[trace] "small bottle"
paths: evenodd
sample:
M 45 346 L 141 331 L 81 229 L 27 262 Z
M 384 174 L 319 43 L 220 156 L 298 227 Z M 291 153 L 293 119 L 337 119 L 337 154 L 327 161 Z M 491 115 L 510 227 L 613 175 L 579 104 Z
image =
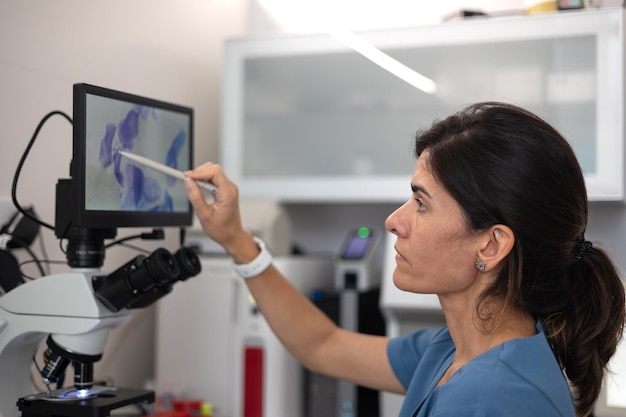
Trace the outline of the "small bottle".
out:
M 525 0 L 523 2 L 526 13 L 530 14 L 547 12 L 558 11 L 558 4 L 557 0 Z
M 558 9 L 560 10 L 581 9 L 585 7 L 585 2 L 582 0 L 558 0 Z
M 200 407 L 200 416 L 211 417 L 213 417 L 213 408 L 210 402 L 203 402 Z

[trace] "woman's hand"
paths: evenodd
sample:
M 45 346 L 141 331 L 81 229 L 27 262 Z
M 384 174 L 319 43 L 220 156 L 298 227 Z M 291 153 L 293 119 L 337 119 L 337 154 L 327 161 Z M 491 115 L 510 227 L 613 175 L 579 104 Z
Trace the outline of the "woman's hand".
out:
M 219 165 L 211 163 L 206 163 L 191 171 L 187 171 L 185 183 L 188 197 L 192 205 L 205 233 L 223 247 L 233 257 L 236 262 L 246 262 L 254 258 L 258 250 L 251 237 L 251 233 L 243 228 L 240 213 L 238 197 L 238 187 L 226 177 Z M 218 190 L 215 195 L 215 201 L 212 205 L 207 203 L 202 190 L 193 180 L 207 181 L 216 186 Z

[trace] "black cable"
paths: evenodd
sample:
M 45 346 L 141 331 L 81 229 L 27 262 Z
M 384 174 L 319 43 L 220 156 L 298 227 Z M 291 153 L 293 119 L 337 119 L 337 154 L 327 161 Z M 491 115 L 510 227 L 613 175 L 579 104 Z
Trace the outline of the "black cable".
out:
M 67 256 L 67 252 L 66 248 L 63 247 L 63 236 L 67 236 L 67 234 L 69 230 L 71 227 L 71 222 L 68 222 L 61 235 L 62 236 L 59 240 L 59 247 L 62 253 L 66 254 Z
M 11 241 L 15 242 L 15 243 L 20 246 L 14 249 L 23 249 L 27 251 L 38 268 L 41 275 L 41 276 L 45 276 L 46 274 L 41 264 L 41 262 L 34 252 L 29 246 L 27 243 L 22 241 L 14 236 L 12 236 Z M 24 275 L 23 272 L 22 275 Z
M 43 260 L 48 259 L 48 256 L 46 247 L 44 243 L 43 236 L 40 234 L 38 239 Z M 50 265 L 46 263 L 47 267 L 46 274 L 44 275 L 49 275 L 50 273 Z
M 123 238 L 113 241 L 105 245 L 105 248 L 109 248 L 116 245 L 121 244 L 124 242 L 135 239 L 140 239 L 142 235 L 141 234 L 137 234 L 135 235 L 127 236 Z
M 33 251 L 28 247 L 24 247 L 24 248 L 30 255 L 33 261 L 37 267 L 42 277 L 46 275 L 46 274 L 42 266 L 41 262 L 37 257 Z
M 181 227 L 179 230 L 179 243 L 181 247 L 185 245 L 186 237 L 186 229 L 185 227 Z
M 162 229 L 157 228 L 148 233 L 143 233 L 127 236 L 111 242 L 104 246 L 106 249 L 115 245 L 121 244 L 127 241 L 135 239 L 150 240 L 162 240 L 164 237 L 164 233 Z
M 153 252 L 140 247 L 125 243 L 120 243 L 119 245 L 129 249 L 136 250 L 134 251 L 147 255 L 149 255 Z
M 55 110 L 49 113 L 40 121 L 33 134 L 19 162 L 14 175 L 12 186 L 12 199 L 14 205 L 20 213 L 39 224 L 52 230 L 55 230 L 54 226 L 42 221 L 21 207 L 21 206 L 17 200 L 17 185 L 20 174 L 27 156 L 44 124 L 46 123 L 48 119 L 55 115 L 60 115 L 64 117 L 72 124 L 73 124 L 72 118 L 62 111 Z
M 53 265 L 51 264 L 60 265 L 67 265 L 67 261 L 55 260 L 49 260 L 45 259 L 37 261 L 33 260 L 27 260 L 22 262 L 18 264 L 21 270 L 23 266 L 33 263 L 38 262 L 43 263 L 47 265 Z M 28 280 L 35 280 L 38 278 L 26 274 L 22 271 L 22 278 Z

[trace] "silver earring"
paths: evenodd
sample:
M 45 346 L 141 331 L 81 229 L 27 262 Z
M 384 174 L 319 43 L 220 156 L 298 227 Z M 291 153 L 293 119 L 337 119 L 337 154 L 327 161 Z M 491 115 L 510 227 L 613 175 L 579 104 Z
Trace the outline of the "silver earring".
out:
M 484 263 L 480 260 L 477 260 L 475 263 L 476 268 L 480 271 L 485 271 L 486 267 Z

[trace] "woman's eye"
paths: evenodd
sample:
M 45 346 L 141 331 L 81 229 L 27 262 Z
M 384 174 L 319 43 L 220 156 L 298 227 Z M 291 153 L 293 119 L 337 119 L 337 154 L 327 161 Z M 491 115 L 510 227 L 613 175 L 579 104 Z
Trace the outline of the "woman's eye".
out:
M 415 201 L 417 202 L 418 210 L 418 211 L 422 211 L 426 209 L 426 206 L 425 206 L 420 198 L 416 198 Z

